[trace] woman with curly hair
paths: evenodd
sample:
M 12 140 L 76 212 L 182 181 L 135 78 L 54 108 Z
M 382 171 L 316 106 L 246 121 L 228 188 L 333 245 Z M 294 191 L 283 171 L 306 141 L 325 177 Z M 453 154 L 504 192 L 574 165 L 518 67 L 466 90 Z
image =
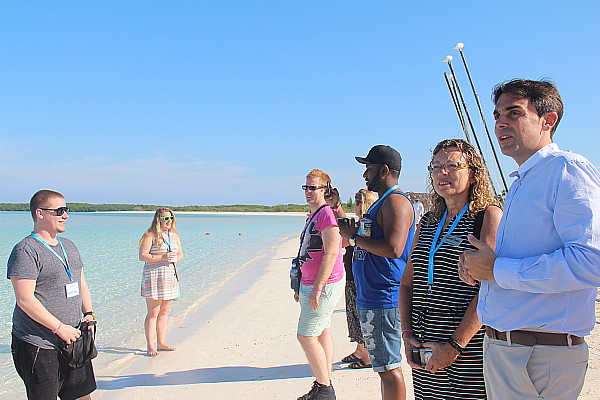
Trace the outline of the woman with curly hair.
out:
M 171 351 L 176 349 L 166 344 L 165 338 L 169 308 L 172 300 L 177 298 L 179 293 L 178 278 L 175 264 L 183 259 L 183 253 L 179 237 L 175 227 L 175 216 L 169 208 L 159 208 L 155 213 L 150 227 L 144 234 L 140 240 L 139 247 L 139 260 L 145 262 L 141 290 L 141 295 L 146 298 L 147 308 L 147 314 L 145 320 L 145 332 L 147 343 L 147 356 L 156 356 L 159 351 Z
M 460 139 L 449 139 L 438 143 L 434 149 L 429 167 L 429 184 L 433 202 L 432 210 L 423 216 L 414 242 L 410 261 L 406 265 L 401 285 L 400 311 L 407 361 L 412 368 L 415 399 L 486 399 L 483 371 L 483 343 L 484 331 L 476 315 L 479 285 L 471 286 L 461 281 L 458 269 L 459 256 L 467 249 L 474 249 L 466 237 L 471 234 L 494 248 L 496 231 L 502 214 L 491 188 L 488 172 L 481 156 L 472 145 Z

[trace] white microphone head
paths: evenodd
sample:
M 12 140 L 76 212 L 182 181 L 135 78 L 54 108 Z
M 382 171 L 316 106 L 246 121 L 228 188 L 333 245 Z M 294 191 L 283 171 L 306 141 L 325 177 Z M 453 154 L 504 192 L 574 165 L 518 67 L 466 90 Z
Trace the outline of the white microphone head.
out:
M 449 62 L 453 60 L 453 56 L 449 55 L 445 57 L 442 61 L 443 62 Z
M 455 47 L 454 48 L 454 49 L 459 50 L 460 50 L 464 47 L 464 43 L 460 42 L 458 43 L 457 43 Z

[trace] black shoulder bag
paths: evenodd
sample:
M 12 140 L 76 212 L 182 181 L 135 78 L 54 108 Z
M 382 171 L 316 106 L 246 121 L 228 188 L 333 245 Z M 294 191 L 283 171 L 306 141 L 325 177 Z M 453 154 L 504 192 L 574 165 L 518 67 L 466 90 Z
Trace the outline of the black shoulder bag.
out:
M 291 288 L 298 294 L 299 292 L 301 280 L 302 276 L 301 267 L 305 260 L 301 257 L 300 253 L 303 245 L 306 231 L 312 219 L 325 207 L 329 205 L 325 204 L 318 209 L 310 218 L 308 218 L 300 237 L 300 245 L 297 257 L 292 260 L 292 266 L 290 272 L 290 284 Z
M 69 361 L 69 367 L 73 369 L 81 368 L 97 356 L 97 351 L 95 345 L 96 321 L 87 322 L 82 321 L 77 327 L 81 332 L 81 335 L 76 341 L 69 344 L 63 341 L 60 351 L 63 357 Z

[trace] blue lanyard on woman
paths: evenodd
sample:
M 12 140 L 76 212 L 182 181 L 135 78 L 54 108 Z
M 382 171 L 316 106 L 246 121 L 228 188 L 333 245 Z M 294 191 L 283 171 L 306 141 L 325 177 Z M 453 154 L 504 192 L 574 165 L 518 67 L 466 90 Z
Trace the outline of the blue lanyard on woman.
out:
M 438 245 L 439 238 L 441 234 L 444 224 L 448 214 L 448 210 L 446 209 L 443 216 L 439 222 L 429 251 L 428 268 L 428 285 L 432 285 L 434 281 L 434 256 L 436 252 L 440 249 L 443 244 L 445 239 L 449 237 L 460 221 L 463 215 L 465 214 L 469 207 L 469 202 L 467 202 L 459 214 L 455 217 L 454 221 L 446 234 L 442 239 Z
M 382 202 L 385 198 L 386 197 L 395 190 L 398 189 L 399 189 L 399 185 L 394 185 L 385 192 L 383 196 L 382 196 L 369 208 L 367 212 L 370 216 L 372 218 L 375 216 L 371 215 L 371 210 L 375 208 L 378 204 Z
M 38 235 L 33 232 L 29 235 L 31 236 L 40 242 L 46 247 L 61 261 L 65 268 L 65 270 L 71 282 L 73 281 L 72 276 L 71 269 L 70 271 L 68 260 L 68 256 L 62 243 L 58 237 L 56 238 L 59 244 L 60 244 L 61 250 L 64 256 L 64 259 L 47 243 L 41 239 Z
M 171 246 L 170 231 L 167 231 L 168 240 L 169 241 L 164 243 L 166 243 L 168 248 L 168 252 L 171 252 Z M 164 242 L 164 237 L 163 240 Z

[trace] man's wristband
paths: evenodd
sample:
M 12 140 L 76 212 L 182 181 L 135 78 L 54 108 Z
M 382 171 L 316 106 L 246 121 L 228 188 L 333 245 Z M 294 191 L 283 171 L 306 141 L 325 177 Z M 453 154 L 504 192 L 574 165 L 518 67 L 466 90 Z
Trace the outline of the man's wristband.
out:
M 464 348 L 459 345 L 454 338 L 450 337 L 447 341 L 448 345 L 449 344 L 456 350 L 461 354 L 464 352 Z
M 92 311 L 88 311 L 83 314 L 84 317 L 90 315 L 92 316 L 95 321 L 96 317 L 96 316 L 94 312 Z
M 414 331 L 412 329 L 408 328 L 404 329 L 403 329 L 401 333 L 402 335 L 407 332 L 413 333 L 414 335 Z

